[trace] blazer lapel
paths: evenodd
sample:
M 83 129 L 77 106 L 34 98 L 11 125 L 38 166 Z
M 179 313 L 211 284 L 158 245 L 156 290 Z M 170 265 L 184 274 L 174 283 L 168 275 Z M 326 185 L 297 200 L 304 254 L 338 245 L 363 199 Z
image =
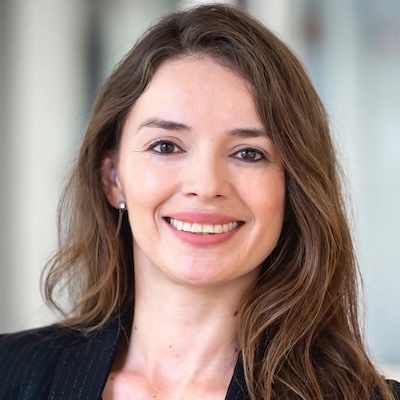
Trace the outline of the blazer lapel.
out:
M 239 355 L 238 360 L 235 367 L 234 374 L 231 381 L 226 395 L 225 400 L 248 400 L 249 397 L 245 380 L 244 375 L 243 363 L 241 355 Z
M 90 334 L 78 343 L 67 348 L 63 351 L 56 368 L 50 392 L 49 399 L 54 400 L 74 400 L 79 399 L 92 400 L 96 400 L 100 399 L 116 353 L 120 336 L 123 329 L 119 319 L 111 323 L 105 328 Z

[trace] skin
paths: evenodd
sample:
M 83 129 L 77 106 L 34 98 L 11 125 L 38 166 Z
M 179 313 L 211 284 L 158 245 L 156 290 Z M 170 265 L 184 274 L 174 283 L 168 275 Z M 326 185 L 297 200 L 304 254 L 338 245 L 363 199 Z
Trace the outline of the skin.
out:
M 206 57 L 192 56 L 168 61 L 158 69 L 148 87 L 132 108 L 124 125 L 118 159 L 104 158 L 102 173 L 104 191 L 110 203 L 116 208 L 122 199 L 126 202 L 133 235 L 136 292 L 134 322 L 129 344 L 118 357 L 104 391 L 104 399 L 130 398 L 135 399 L 161 398 L 170 399 L 224 399 L 237 357 L 236 326 L 236 311 L 244 294 L 256 281 L 262 261 L 271 253 L 279 238 L 284 217 L 285 189 L 284 171 L 275 148 L 259 118 L 246 82 L 231 70 Z M 179 220 L 221 226 L 229 221 L 238 225 L 228 233 L 206 236 L 178 231 L 168 223 L 171 217 Z

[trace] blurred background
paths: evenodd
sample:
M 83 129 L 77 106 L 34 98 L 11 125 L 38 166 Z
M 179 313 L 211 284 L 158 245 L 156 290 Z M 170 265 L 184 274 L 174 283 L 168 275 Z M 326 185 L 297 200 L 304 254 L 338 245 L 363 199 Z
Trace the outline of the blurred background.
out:
M 167 12 L 202 3 L 198 1 L 156 0 L 1 0 L 0 5 L 0 332 L 25 329 L 53 322 L 57 318 L 47 310 L 42 301 L 39 282 L 41 269 L 56 247 L 56 209 L 60 191 L 73 162 L 95 93 L 101 83 L 149 24 Z M 302 59 L 327 107 L 331 120 L 332 129 L 348 184 L 346 193 L 351 211 L 354 236 L 364 283 L 366 334 L 371 353 L 388 375 L 400 377 L 400 202 L 400 0 L 234 0 L 230 2 L 247 9 L 284 39 Z

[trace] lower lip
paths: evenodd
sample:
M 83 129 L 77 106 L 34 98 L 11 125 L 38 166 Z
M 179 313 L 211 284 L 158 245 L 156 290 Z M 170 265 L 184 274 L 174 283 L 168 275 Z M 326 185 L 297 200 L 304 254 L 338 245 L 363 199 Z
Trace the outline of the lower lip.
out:
M 223 243 L 231 239 L 238 232 L 242 225 L 240 225 L 236 228 L 228 232 L 221 233 L 207 234 L 196 234 L 189 232 L 182 231 L 178 230 L 166 221 L 165 222 L 168 226 L 176 237 L 177 237 L 184 242 L 193 246 L 200 247 L 204 247 L 218 245 Z

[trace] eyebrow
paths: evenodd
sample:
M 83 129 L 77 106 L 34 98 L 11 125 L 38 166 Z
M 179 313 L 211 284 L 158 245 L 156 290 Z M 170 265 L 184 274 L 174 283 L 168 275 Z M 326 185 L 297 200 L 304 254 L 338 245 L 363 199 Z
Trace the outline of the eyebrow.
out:
M 193 129 L 191 127 L 185 124 L 173 121 L 155 118 L 152 118 L 139 125 L 138 131 L 139 130 L 145 127 L 159 128 L 171 131 L 190 131 Z M 257 128 L 235 128 L 237 129 L 228 130 L 227 132 L 229 136 L 244 138 L 267 137 L 267 138 L 271 136 L 263 129 Z
M 140 124 L 138 130 L 139 130 L 145 127 L 159 128 L 172 131 L 189 131 L 191 130 L 190 126 L 180 123 L 172 121 L 155 118 L 152 118 Z
M 267 138 L 271 136 L 263 129 L 253 128 L 237 128 L 239 129 L 234 129 L 228 132 L 229 135 L 232 136 L 243 138 L 268 137 Z

